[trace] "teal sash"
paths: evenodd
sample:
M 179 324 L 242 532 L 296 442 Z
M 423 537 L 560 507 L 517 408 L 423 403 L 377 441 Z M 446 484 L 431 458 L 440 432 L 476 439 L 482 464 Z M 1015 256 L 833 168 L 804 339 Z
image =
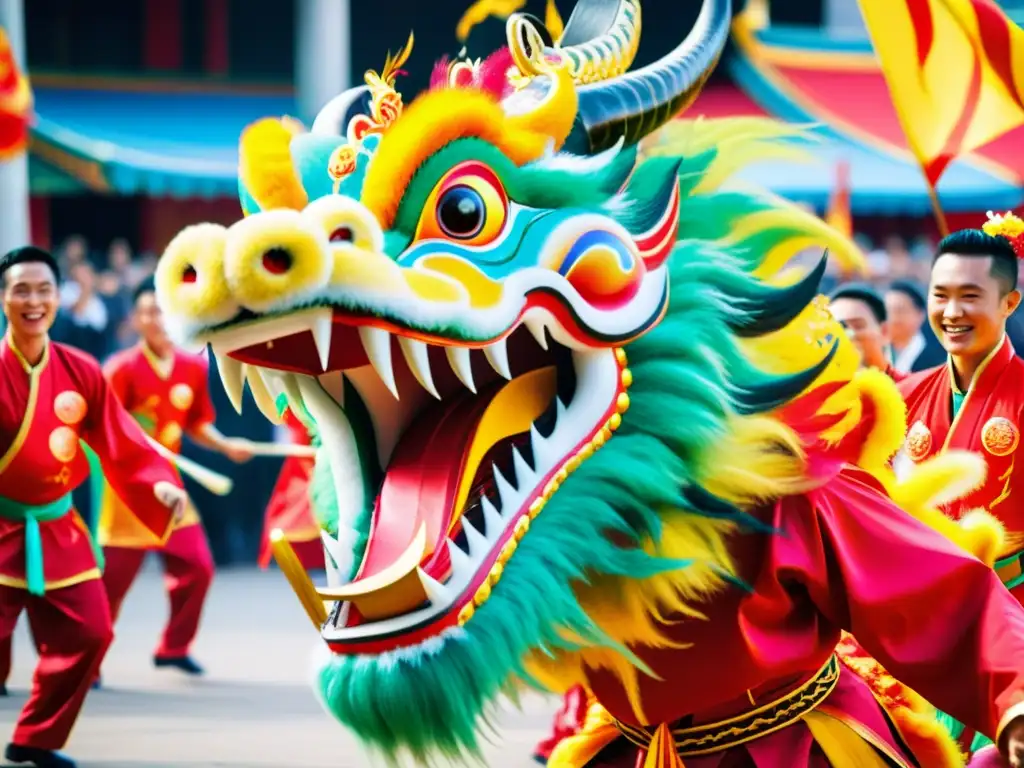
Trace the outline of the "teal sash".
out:
M 1021 564 L 1021 568 L 1014 569 L 1022 572 L 1008 578 L 1001 576 L 1007 589 L 1012 589 L 1024 583 L 1024 553 L 1019 552 L 1001 559 L 995 562 L 994 567 L 997 573 L 1003 569 L 1012 566 L 1019 560 Z
M 30 594 L 41 596 L 45 594 L 45 579 L 43 563 L 43 550 L 41 538 L 40 523 L 60 519 L 72 510 L 72 499 L 70 494 L 66 494 L 57 500 L 48 504 L 38 505 L 29 505 L 0 496 L 0 517 L 17 522 L 22 522 L 25 526 L 25 568 L 27 589 Z
M 87 460 L 90 468 L 89 484 L 91 513 L 87 525 L 91 535 L 91 542 L 98 568 L 102 571 L 105 565 L 103 550 L 98 541 L 98 529 L 105 492 L 104 487 L 105 482 L 99 457 L 84 441 L 80 441 L 80 445 Z

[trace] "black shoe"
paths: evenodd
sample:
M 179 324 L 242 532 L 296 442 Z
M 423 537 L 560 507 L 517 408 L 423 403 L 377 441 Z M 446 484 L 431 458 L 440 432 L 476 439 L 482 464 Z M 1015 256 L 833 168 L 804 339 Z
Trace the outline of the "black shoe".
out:
M 175 657 L 163 656 L 154 656 L 153 662 L 156 668 L 166 668 L 171 667 L 176 668 L 190 675 L 200 675 L 204 674 L 204 669 L 189 656 L 188 655 Z
M 8 690 L 5 683 L 0 683 L 0 697 L 6 697 L 9 695 Z
M 5 759 L 10 762 L 18 764 L 30 764 L 40 768 L 76 768 L 76 763 L 72 759 L 57 751 L 19 745 L 10 742 L 5 749 Z

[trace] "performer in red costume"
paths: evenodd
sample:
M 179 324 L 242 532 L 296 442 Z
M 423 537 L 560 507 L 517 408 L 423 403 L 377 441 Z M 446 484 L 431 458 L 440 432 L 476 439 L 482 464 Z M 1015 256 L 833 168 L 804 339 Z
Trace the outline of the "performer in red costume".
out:
M 911 375 L 898 383 L 907 406 L 908 431 L 902 454 L 915 464 L 948 449 L 971 450 L 985 457 L 988 467 L 985 483 L 943 510 L 956 519 L 974 508 L 985 508 L 1006 527 L 1008 548 L 995 563 L 996 572 L 1013 595 L 1024 604 L 1024 576 L 1022 572 L 1024 519 L 1020 490 L 1024 481 L 1024 465 L 1015 464 L 1024 414 L 1024 361 L 1017 357 L 1005 330 L 1007 318 L 1018 308 L 1022 297 L 1017 287 L 1019 257 L 1024 254 L 1024 247 L 1016 251 L 1008 238 L 980 230 L 964 230 L 952 234 L 940 242 L 932 268 L 927 310 L 932 328 L 949 355 L 947 364 Z M 965 748 L 973 752 L 990 745 L 991 741 L 949 718 L 949 726 Z M 1002 217 L 986 227 L 999 232 Z
M 135 291 L 132 322 L 140 337 L 140 343 L 109 358 L 103 369 L 112 391 L 151 437 L 173 453 L 179 453 L 183 434 L 239 463 L 252 457 L 246 440 L 227 438 L 214 427 L 215 413 L 208 389 L 208 364 L 205 356 L 193 355 L 176 349 L 165 334 L 151 279 L 142 283 Z M 195 508 L 189 503 L 169 538 L 162 543 L 135 520 L 133 499 L 124 497 L 108 486 L 105 491 L 100 517 L 99 536 L 106 562 L 103 578 L 114 622 L 148 551 L 159 550 L 164 566 L 171 613 L 153 660 L 156 667 L 174 667 L 190 674 L 202 674 L 203 670 L 190 656 L 190 648 L 198 629 L 205 599 L 213 578 L 214 566 L 207 538 Z
M 1007 239 L 978 230 L 964 230 L 948 236 L 939 245 L 932 270 L 928 303 L 929 321 L 950 357 L 947 364 L 912 375 L 899 384 L 908 408 L 908 433 L 903 452 L 916 463 L 948 448 L 976 451 L 986 458 L 989 469 L 985 484 L 945 511 L 955 517 L 972 508 L 984 507 L 998 517 L 1006 528 L 1014 548 L 997 561 L 997 571 L 1016 597 L 1024 603 L 1024 584 L 1019 537 L 1024 531 L 1024 466 L 1015 462 L 1024 415 L 1024 361 L 1017 357 L 1005 331 L 1006 320 L 1019 306 L 1022 294 L 1017 290 L 1018 257 Z
M 59 271 L 53 256 L 39 249 L 26 246 L 0 258 L 0 273 L 8 331 L 0 347 L 0 636 L 8 642 L 22 609 L 26 610 L 40 658 L 30 694 L 5 753 L 6 760 L 49 768 L 73 768 L 76 763 L 56 750 L 64 746 L 113 634 L 109 608 L 88 528 L 72 506 L 70 491 L 87 479 L 90 469 L 79 441 L 85 442 L 98 454 L 118 495 L 131 499 L 140 524 L 156 542 L 169 536 L 173 518 L 182 514 L 187 499 L 175 472 L 149 445 L 143 433 L 119 403 L 94 359 L 47 338 L 57 310 Z
M 310 489 L 315 463 L 315 458 L 300 456 L 289 456 L 284 461 L 266 511 L 263 537 L 258 561 L 261 568 L 267 568 L 272 558 L 269 535 L 272 530 L 280 529 L 291 544 L 300 562 L 307 571 L 324 569 L 324 553 L 320 535 L 320 528 L 314 513 Z M 311 445 L 310 433 L 289 408 L 284 413 L 284 422 L 288 429 L 293 443 L 299 445 Z

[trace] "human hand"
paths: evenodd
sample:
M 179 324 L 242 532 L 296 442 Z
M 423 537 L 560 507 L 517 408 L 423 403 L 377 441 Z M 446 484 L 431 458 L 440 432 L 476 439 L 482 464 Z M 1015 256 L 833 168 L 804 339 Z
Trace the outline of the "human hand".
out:
M 176 523 L 180 521 L 184 515 L 187 499 L 187 495 L 183 489 L 167 481 L 159 481 L 154 486 L 154 493 L 159 502 L 168 508 L 172 511 L 173 521 Z
M 249 441 L 242 438 L 227 438 L 223 441 L 222 448 L 222 452 L 231 460 L 236 463 L 244 463 L 251 459 L 253 455 L 253 451 Z

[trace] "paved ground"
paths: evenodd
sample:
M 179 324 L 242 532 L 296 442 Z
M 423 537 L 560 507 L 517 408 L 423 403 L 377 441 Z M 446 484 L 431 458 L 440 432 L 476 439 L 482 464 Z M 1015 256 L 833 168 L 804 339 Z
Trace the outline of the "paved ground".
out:
M 317 637 L 280 573 L 240 570 L 220 572 L 213 589 L 195 655 L 208 668 L 208 676 L 198 681 L 150 667 L 150 654 L 166 610 L 158 568 L 147 567 L 127 600 L 117 638 L 104 663 L 105 690 L 91 693 L 67 750 L 86 768 L 192 768 L 197 766 L 307 768 L 368 768 L 373 765 L 345 730 L 320 709 L 307 682 Z M 487 765 L 496 768 L 523 768 L 534 765 L 529 757 L 533 745 L 544 736 L 554 704 L 548 700 L 529 698 L 520 713 L 508 708 L 498 741 L 487 750 Z M 0 726 L 4 742 L 25 697 L 35 659 L 23 618 L 16 636 L 10 698 L 0 700 Z

